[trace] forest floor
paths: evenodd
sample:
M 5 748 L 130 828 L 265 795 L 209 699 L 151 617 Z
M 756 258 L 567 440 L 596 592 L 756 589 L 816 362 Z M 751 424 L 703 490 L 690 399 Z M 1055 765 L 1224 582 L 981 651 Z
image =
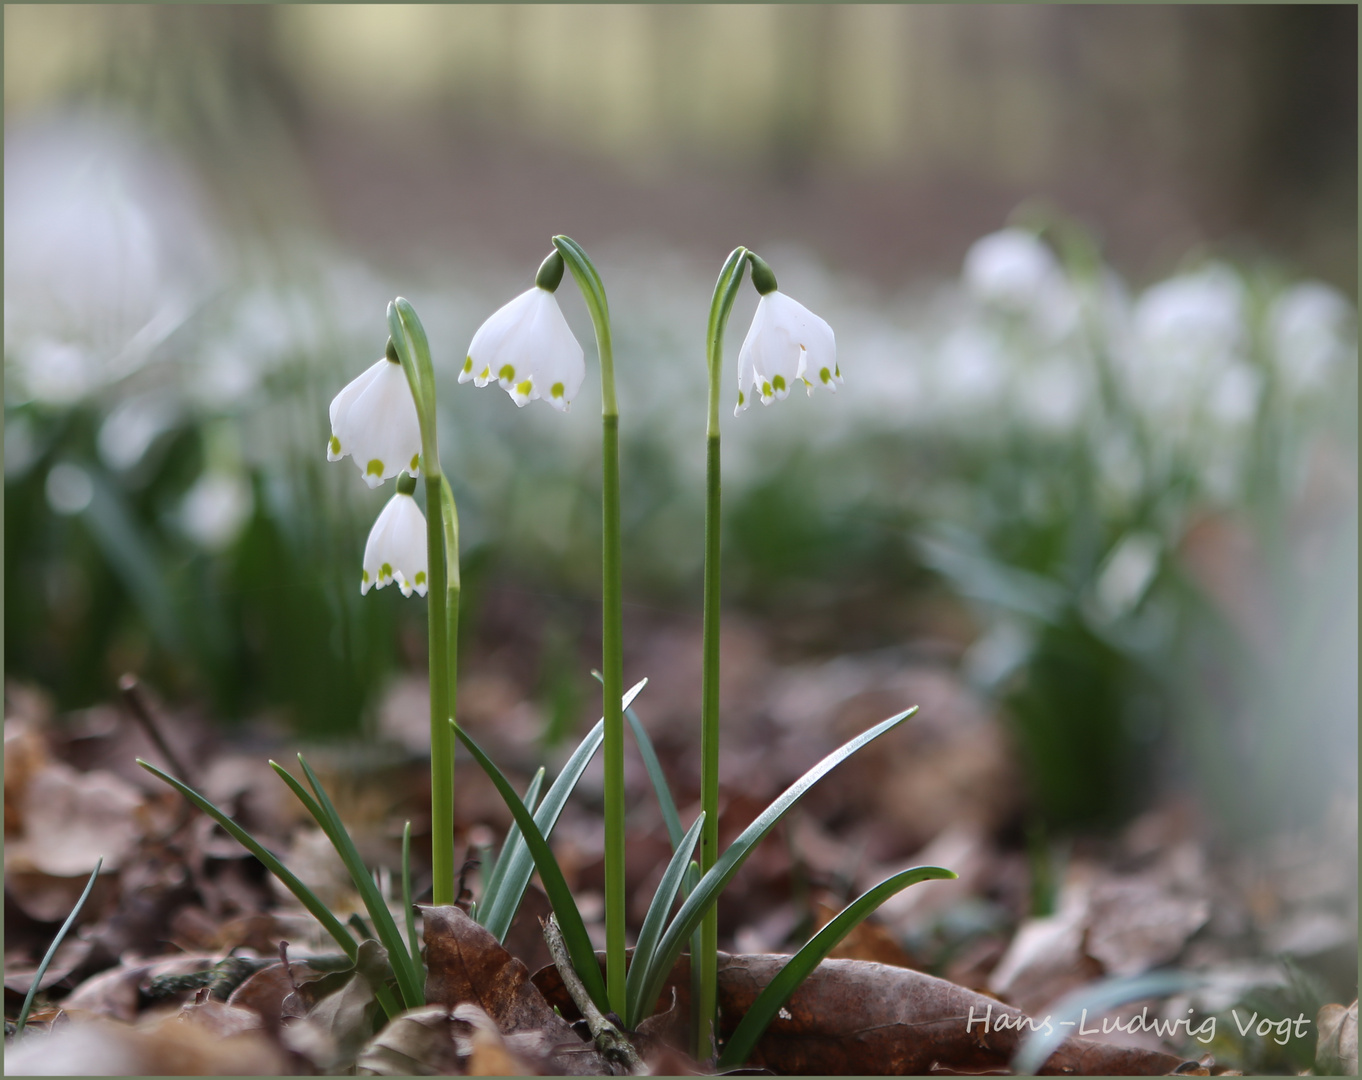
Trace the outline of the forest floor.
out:
M 735 617 L 724 628 L 721 848 L 817 759 L 877 721 L 914 704 L 919 714 L 825 777 L 754 852 L 720 900 L 721 1032 L 730 1033 L 751 990 L 775 972 L 768 954 L 789 954 L 856 895 L 894 872 L 921 863 L 951 868 L 959 880 L 925 882 L 897 895 L 844 941 L 767 1032 L 749 1064 L 775 1073 L 1007 1073 L 1021 1035 L 1002 1024 L 968 1024 L 986 1012 L 1060 1022 L 1057 1000 L 1098 980 L 1175 967 L 1200 979 L 1173 996 L 1094 1009 L 1045 1071 L 1157 1073 L 1356 1071 L 1357 805 L 1346 800 L 1316 827 L 1233 845 L 1220 840 L 1190 792 L 1167 792 L 1122 830 L 1027 853 L 1024 784 L 1002 720 L 961 682 L 949 655 L 891 650 L 814 661 L 785 659 L 774 626 Z M 412 821 L 415 901 L 429 902 L 428 715 L 424 677 L 406 676 L 392 684 L 370 740 L 305 746 L 261 721 L 226 734 L 193 709 L 162 706 L 148 687 L 123 700 L 60 716 L 40 688 L 10 682 L 5 691 L 5 1007 L 8 1030 L 51 940 L 102 857 L 97 886 L 45 975 L 27 1030 L 6 1047 L 7 1073 L 250 1074 L 345 1072 L 595 1072 L 619 1068 L 566 1027 L 576 1014 L 553 969 L 537 920 L 549 905 L 532 886 L 503 950 L 450 907 L 425 913 L 429 1007 L 374 1034 L 380 1015 L 360 973 L 325 961 L 337 948 L 259 863 L 203 814 L 134 763 L 139 756 L 183 778 L 263 841 L 344 920 L 365 907 L 326 839 L 266 763 L 305 750 L 395 907 L 403 823 Z M 695 622 L 656 614 L 631 633 L 626 675 L 651 677 L 635 708 L 653 738 L 685 823 L 698 812 L 700 638 Z M 545 717 L 512 634 L 468 660 L 459 685 L 460 720 L 522 791 L 538 765 L 560 766 L 574 739 L 544 750 Z M 598 948 L 604 945 L 600 758 L 585 773 L 553 835 L 553 846 Z M 627 746 L 629 932 L 636 934 L 671 847 L 642 759 Z M 460 758 L 456 791 L 456 855 L 468 854 L 463 884 L 477 898 L 479 849 L 500 844 L 511 816 L 473 762 Z M 704 1071 L 685 1053 L 688 981 L 677 976 L 673 1007 L 636 1038 L 655 1073 Z M 134 709 L 137 693 L 165 748 Z

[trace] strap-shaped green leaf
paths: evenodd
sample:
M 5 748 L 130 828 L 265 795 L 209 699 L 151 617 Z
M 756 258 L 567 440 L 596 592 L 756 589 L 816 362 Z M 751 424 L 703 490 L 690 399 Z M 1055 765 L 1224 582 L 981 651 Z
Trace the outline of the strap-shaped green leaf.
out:
M 634 734 L 638 748 L 656 795 L 669 835 L 669 839 L 674 852 L 680 843 L 684 833 L 676 806 L 668 785 L 653 743 L 632 706 L 625 706 L 624 715 Z M 599 671 L 593 669 L 591 673 L 595 679 L 603 684 L 603 677 Z
M 412 1008 L 424 1004 L 423 978 L 416 968 L 389 909 L 326 792 L 300 753 L 297 757 L 316 796 L 312 798 L 298 780 L 275 761 L 268 762 L 309 811 L 327 836 L 346 868 L 369 913 L 375 932 L 388 954 L 405 1007 Z
M 411 822 L 406 821 L 403 832 L 401 876 L 402 897 L 408 943 L 413 965 L 417 967 L 421 963 L 419 939 L 416 932 L 413 900 L 410 856 Z
M 918 711 L 915 706 L 884 721 L 851 740 L 825 757 L 787 789 L 750 824 L 700 880 L 669 926 L 650 963 L 641 994 L 642 1010 L 639 1021 L 647 1018 L 661 991 L 667 975 L 686 941 L 699 925 L 706 911 L 715 901 L 755 846 L 802 795 L 835 766 L 872 741 L 902 723 Z
M 848 934 L 889 897 L 918 882 L 933 879 L 954 879 L 958 875 L 946 869 L 928 866 L 911 868 L 894 875 L 873 887 L 849 905 L 825 926 L 790 959 L 758 996 L 728 1041 L 718 1061 L 718 1069 L 736 1068 L 744 1063 L 767 1026 L 804 980 Z
M 464 731 L 451 721 L 455 734 L 464 744 L 493 782 L 519 825 L 556 916 L 573 965 L 591 998 L 603 1012 L 608 1011 L 606 986 L 592 945 L 579 911 L 553 854 L 535 821 L 507 779 L 476 743 Z
M 77 918 L 92 890 L 102 866 L 102 856 L 97 859 L 96 864 L 86 885 L 72 910 L 59 929 L 42 959 L 35 973 L 15 1023 L 16 1036 L 23 1033 L 34 1000 L 43 979 L 62 942 Z
M 652 899 L 639 934 L 626 981 L 627 1027 L 634 1028 L 641 1005 L 639 998 L 649 963 L 690 863 L 690 858 L 701 831 L 705 815 L 702 810 L 696 820 L 677 846 Z
M 201 795 L 177 779 L 139 758 L 136 763 L 174 788 L 199 809 L 207 814 L 257 858 L 304 906 L 332 937 L 352 962 L 358 958 L 358 946 L 351 934 L 319 898 L 278 859 L 231 818 Z
M 536 864 L 522 835 L 517 837 L 515 845 L 498 859 L 498 871 L 505 865 L 505 871 L 492 899 L 485 896 L 479 912 L 482 923 L 500 942 L 504 940 Z M 603 740 L 604 724 L 603 718 L 592 729 L 574 752 L 550 788 L 533 816 L 540 833 L 546 838 L 550 835 L 567 800 Z M 622 707 L 627 709 L 646 685 L 648 679 L 642 679 L 626 692 L 622 700 Z
M 483 908 L 488 908 L 497 894 L 509 864 L 507 856 L 515 847 L 521 836 L 519 826 L 512 822 L 499 853 L 495 855 L 486 867 L 481 900 Z M 540 791 L 546 775 L 546 769 L 541 766 L 531 780 L 522 799 L 528 809 L 533 813 L 537 805 Z

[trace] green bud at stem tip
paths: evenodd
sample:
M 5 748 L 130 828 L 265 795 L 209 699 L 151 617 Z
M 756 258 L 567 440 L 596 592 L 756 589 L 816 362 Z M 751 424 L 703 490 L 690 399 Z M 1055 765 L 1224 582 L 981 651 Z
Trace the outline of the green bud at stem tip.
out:
M 408 495 L 412 495 L 416 488 L 416 479 L 408 473 L 403 473 L 398 476 L 396 484 L 398 493 Z
M 561 281 L 565 266 L 563 258 L 559 251 L 555 248 L 542 263 L 536 275 L 536 285 L 541 288 L 551 293 L 555 292 Z
M 400 365 L 401 361 L 391 338 L 389 338 L 385 350 L 385 357 L 389 362 Z
M 749 251 L 748 256 L 752 269 L 751 281 L 760 295 L 764 296 L 778 289 L 775 275 L 767 263 L 753 252 Z

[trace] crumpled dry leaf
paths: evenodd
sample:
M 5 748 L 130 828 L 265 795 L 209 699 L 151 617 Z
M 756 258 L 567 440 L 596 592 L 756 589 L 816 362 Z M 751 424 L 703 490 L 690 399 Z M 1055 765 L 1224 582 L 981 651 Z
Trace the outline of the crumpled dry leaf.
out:
M 408 1010 L 396 1016 L 364 1046 L 355 1062 L 358 1075 L 401 1076 L 458 1075 L 463 1072 L 448 1007 L 436 1004 Z
M 534 1044 L 537 1032 L 521 1032 L 504 1039 L 497 1025 L 482 1009 L 471 1003 L 463 1003 L 452 1010 L 453 1019 L 469 1025 L 472 1029 L 470 1051 L 466 1065 L 466 1074 L 472 1076 L 507 1076 L 544 1075 L 547 1071 L 531 1064 L 511 1047 L 510 1039 L 518 1039 L 522 1048 Z M 541 1062 L 546 1065 L 552 1064 L 545 1059 Z
M 1007 1066 L 1021 1039 L 1016 1028 L 984 1030 L 978 1022 L 968 1028 L 971 1007 L 976 1021 L 990 1012 L 994 1021 L 1005 1014 L 1016 1024 L 1023 1013 L 992 999 L 919 972 L 856 960 L 825 960 L 797 990 L 757 1046 L 748 1064 L 788 1074 L 906 1075 L 927 1073 L 937 1065 L 973 1071 Z M 1161 1075 L 1177 1067 L 1182 1060 L 1167 1054 L 1069 1039 L 1043 1068 L 1045 1074 L 1078 1072 L 1089 1075 Z M 726 1035 L 787 960 L 782 956 L 734 956 L 721 958 L 719 972 L 721 1019 Z
M 988 990 L 1025 1011 L 1036 1012 L 1065 993 L 1089 982 L 1101 975 L 1101 966 L 1085 954 L 1083 946 L 1089 895 L 1086 883 L 1080 884 L 1071 881 L 1061 896 L 1060 910 L 1054 915 L 1026 920 L 1018 929 L 1002 958 L 989 976 Z
M 538 1054 L 550 1059 L 552 1072 L 563 1075 L 601 1075 L 605 1070 L 605 1061 L 592 1045 L 584 1044 L 567 1022 L 550 1007 L 532 981 L 526 965 L 512 956 L 494 937 L 459 908 L 453 905 L 422 907 L 427 970 L 426 995 L 428 1003 L 441 1003 L 452 1009 L 467 1002 L 476 1005 L 487 1014 L 503 1036 L 532 1033 L 538 1038 Z M 527 1047 L 512 1042 L 520 1056 L 526 1056 Z
M 254 1031 L 260 1031 L 264 1026 L 261 1016 L 254 1011 L 213 1000 L 204 990 L 195 999 L 183 1005 L 178 1017 L 181 1021 L 199 1026 L 222 1038 L 226 1038 Z
M 1098 882 L 1092 890 L 1088 913 L 1087 953 L 1100 962 L 1108 973 L 1118 976 L 1138 975 L 1173 959 L 1181 952 L 1188 939 L 1208 921 L 1212 909 L 1208 898 L 1173 891 L 1153 877 L 1124 876 Z
M 140 961 L 126 956 L 117 967 L 99 973 L 86 980 L 62 1001 L 62 1006 L 69 1011 L 82 1011 L 130 1022 L 137 1017 L 141 998 L 141 989 L 157 977 L 187 975 L 207 970 L 220 958 L 205 954 L 189 954 L 151 961 Z
M 284 1055 L 258 1032 L 222 1037 L 205 1025 L 183 1022 L 175 1015 L 135 1027 L 98 1017 L 54 1026 L 51 1031 L 24 1036 L 5 1048 L 5 1073 L 13 1075 L 179 1076 L 190 1075 L 282 1075 L 289 1067 Z
M 355 964 L 343 970 L 304 980 L 291 962 L 285 977 L 291 976 L 295 988 L 283 998 L 279 1008 L 282 1021 L 290 1037 L 285 1042 L 322 1069 L 330 1069 L 353 1060 L 366 1040 L 372 1035 L 379 1008 L 375 991 L 385 980 L 389 969 L 386 952 L 376 940 L 368 939 L 361 943 Z
M 1017 1028 L 983 1030 L 980 1020 L 987 1014 L 994 1023 L 1004 1015 L 1015 1025 L 1024 1013 L 999 1001 L 920 972 L 859 960 L 825 960 L 801 985 L 759 1042 L 747 1065 L 789 1075 L 910 1075 L 937 1072 L 980 1073 L 1007 1068 L 1021 1041 Z M 1065 1041 L 1043 1068 L 1043 1074 L 1162 1075 L 1183 1064 L 1181 1059 L 1165 1053 L 1073 1038 Z M 719 954 L 718 991 L 721 1036 L 728 1037 L 764 987 L 788 960 L 788 956 Z M 576 1013 L 555 967 L 537 971 L 533 979 L 548 1001 L 570 1017 Z M 689 958 L 683 955 L 668 977 L 665 993 L 673 995 L 684 1016 L 690 1011 Z M 968 1027 L 971 1007 L 976 1023 Z
M 6 877 L 17 871 L 37 872 L 55 877 L 87 876 L 101 857 L 106 871 L 114 871 L 133 850 L 141 834 L 138 812 L 144 799 L 136 789 L 112 773 L 99 770 L 82 773 L 63 763 L 52 761 L 29 778 L 18 801 L 18 815 L 24 829 L 19 836 L 6 839 L 5 854 Z
M 1357 1075 L 1359 1066 L 1358 1041 L 1358 1001 L 1354 1000 L 1350 1006 L 1345 1007 L 1339 1004 L 1328 1004 L 1321 1009 L 1317 1017 L 1318 1038 L 1316 1056 L 1316 1066 L 1323 1073 L 1347 1075 Z

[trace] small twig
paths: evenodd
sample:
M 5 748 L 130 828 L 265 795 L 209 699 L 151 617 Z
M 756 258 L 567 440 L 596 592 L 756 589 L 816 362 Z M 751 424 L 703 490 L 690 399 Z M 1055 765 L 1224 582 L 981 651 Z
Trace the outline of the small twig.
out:
M 618 1027 L 600 1013 L 573 967 L 555 915 L 550 914 L 547 920 L 541 920 L 545 938 L 552 958 L 570 995 L 588 1026 L 597 1047 L 608 1060 L 623 1065 L 632 1075 L 644 1075 L 648 1068 L 635 1049 Z
M 192 773 L 170 748 L 161 731 L 145 692 L 136 676 L 128 672 L 119 679 L 119 688 L 130 711 L 150 738 L 169 765 L 184 782 L 192 785 L 195 779 Z

